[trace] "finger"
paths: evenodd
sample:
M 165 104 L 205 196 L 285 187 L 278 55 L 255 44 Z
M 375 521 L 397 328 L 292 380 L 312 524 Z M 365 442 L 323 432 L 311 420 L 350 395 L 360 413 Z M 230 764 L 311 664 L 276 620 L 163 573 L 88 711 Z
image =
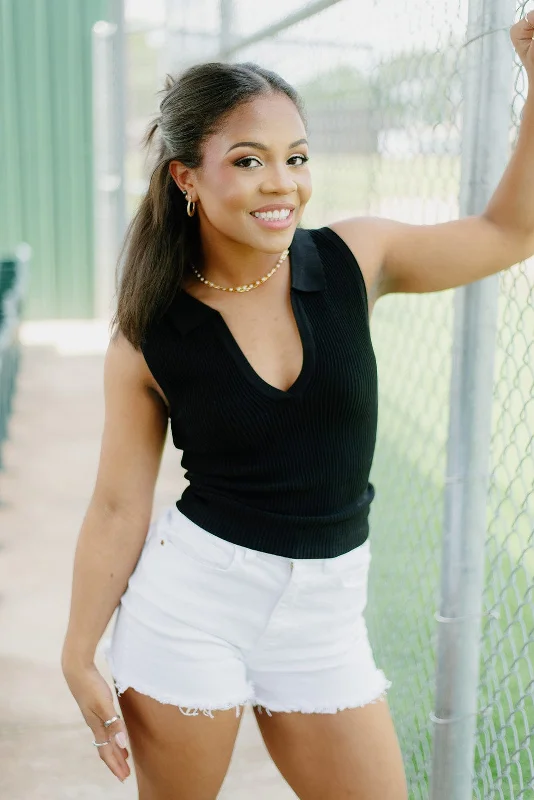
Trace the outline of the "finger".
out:
M 106 720 L 108 724 L 103 726 L 105 730 L 107 730 L 109 736 L 113 736 L 115 741 L 119 747 L 125 749 L 128 743 L 126 728 L 121 718 L 118 714 L 114 714 Z M 111 721 L 115 717 L 119 717 L 112 722 Z
M 94 733 L 97 728 L 98 735 L 103 736 L 102 741 L 112 737 L 119 747 L 125 748 L 128 743 L 127 731 L 124 722 L 112 705 L 109 707 L 95 709 L 93 713 L 93 720 L 89 721 L 90 726 Z
M 112 739 L 107 746 L 98 748 L 100 759 L 107 765 L 110 770 L 119 780 L 124 781 L 130 774 L 130 769 L 127 762 L 128 751 L 120 748 L 116 745 Z
M 91 712 L 91 718 L 87 720 L 92 731 L 96 742 L 104 742 L 109 740 L 109 744 L 98 748 L 100 757 L 120 780 L 124 780 L 131 773 L 126 761 L 129 754 L 125 747 L 127 740 L 126 730 L 123 722 L 113 707 L 99 708 L 97 712 Z M 120 718 L 105 727 L 104 722 L 109 721 L 116 716 Z
M 120 775 L 123 780 L 130 775 L 130 769 L 128 765 L 127 760 L 129 753 L 127 749 L 120 747 L 114 743 L 113 746 L 113 754 L 115 758 L 120 774 Z
M 525 59 L 533 57 L 531 51 L 534 38 L 534 16 L 529 20 L 525 17 L 510 29 L 510 37 L 514 47 L 525 66 L 530 66 Z
M 532 33 L 534 29 L 534 13 L 530 12 L 531 16 L 527 15 L 518 22 L 512 27 L 513 34 L 520 39 L 527 39 L 532 37 Z
M 531 34 L 534 27 L 534 16 L 530 18 L 526 15 L 516 22 L 510 29 L 512 36 L 517 37 L 525 37 L 525 33 L 527 35 Z
M 128 751 L 119 747 L 112 742 L 113 749 L 109 752 L 112 770 L 121 780 L 125 780 L 130 774 L 130 769 L 127 762 Z M 117 771 L 115 773 L 115 767 Z
M 130 770 L 126 761 L 128 754 L 127 750 L 119 748 L 115 741 L 114 737 L 109 733 L 106 738 L 95 738 L 95 741 L 104 742 L 109 742 L 98 748 L 99 758 L 104 762 L 116 777 L 122 781 L 130 775 Z
M 129 768 L 124 759 L 119 757 L 118 753 L 121 752 L 114 747 L 113 742 L 110 742 L 109 746 L 99 748 L 99 754 L 101 759 L 115 776 L 122 782 L 129 776 L 130 772 Z

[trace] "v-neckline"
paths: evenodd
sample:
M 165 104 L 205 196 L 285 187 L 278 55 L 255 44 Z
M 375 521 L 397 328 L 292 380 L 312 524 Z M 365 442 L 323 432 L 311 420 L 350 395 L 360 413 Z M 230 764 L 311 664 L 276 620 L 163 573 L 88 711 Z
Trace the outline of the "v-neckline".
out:
M 301 299 L 291 287 L 290 292 L 291 304 L 301 343 L 302 353 L 302 365 L 299 373 L 295 380 L 287 390 L 282 390 L 264 380 L 253 367 L 237 342 L 221 313 L 213 308 L 216 320 L 222 340 L 243 375 L 258 389 L 269 396 L 278 399 L 288 399 L 301 396 L 305 390 L 314 371 L 315 363 L 315 346 L 310 324 L 301 303 Z
M 185 291 L 180 293 L 193 302 L 200 305 L 206 313 L 211 315 L 218 329 L 222 341 L 233 358 L 242 375 L 254 386 L 265 394 L 275 399 L 289 399 L 301 396 L 307 387 L 315 368 L 315 345 L 312 329 L 302 304 L 302 300 L 293 285 L 293 263 L 291 257 L 289 262 L 290 274 L 290 299 L 294 317 L 301 343 L 302 353 L 302 365 L 301 370 L 292 385 L 286 390 L 282 390 L 263 379 L 253 367 L 245 355 L 231 331 L 221 312 L 193 295 Z

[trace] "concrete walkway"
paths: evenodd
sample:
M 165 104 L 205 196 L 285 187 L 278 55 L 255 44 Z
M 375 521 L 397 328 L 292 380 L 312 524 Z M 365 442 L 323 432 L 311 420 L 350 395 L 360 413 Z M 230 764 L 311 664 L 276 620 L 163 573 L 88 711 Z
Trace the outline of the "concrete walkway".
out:
M 25 324 L 21 333 L 24 351 L 9 439 L 4 451 L 5 471 L 0 472 L 0 797 L 14 800 L 132 800 L 138 796 L 133 775 L 122 785 L 101 762 L 91 744 L 92 737 L 64 681 L 58 662 L 67 622 L 73 557 L 77 535 L 93 488 L 97 468 L 104 410 L 102 384 L 103 357 L 107 343 L 106 323 Z M 221 800 L 289 800 L 296 797 L 278 773 L 268 755 L 251 712 L 245 712 L 232 762 L 220 796 Z M 169 436 L 155 496 L 154 513 L 175 500 L 184 486 L 179 452 L 175 451 Z M 99 656 L 97 664 L 109 680 L 105 662 Z

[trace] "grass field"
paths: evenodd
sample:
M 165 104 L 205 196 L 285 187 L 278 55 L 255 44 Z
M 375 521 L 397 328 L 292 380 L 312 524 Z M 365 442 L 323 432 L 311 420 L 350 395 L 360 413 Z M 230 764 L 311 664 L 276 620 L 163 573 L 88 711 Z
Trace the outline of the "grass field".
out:
M 336 155 L 311 154 L 310 165 L 312 175 L 313 191 L 312 198 L 306 212 L 306 225 L 310 227 L 323 224 L 336 218 L 360 213 L 376 200 L 396 197 L 406 200 L 412 199 L 434 203 L 446 203 L 452 198 L 457 198 L 459 193 L 460 161 L 455 157 L 415 157 L 411 159 L 389 159 L 378 156 Z M 414 218 L 413 222 L 423 221 Z
M 378 445 L 372 476 L 378 492 L 372 515 L 373 564 L 367 620 L 378 661 L 394 683 L 389 697 L 405 756 L 412 800 L 428 798 L 427 776 L 431 763 L 432 723 L 428 717 L 434 706 L 434 649 L 437 626 L 433 613 L 439 609 L 439 586 L 448 411 L 452 309 L 452 292 L 435 295 L 387 298 L 377 305 L 373 322 L 373 336 L 379 367 L 381 397 Z M 531 732 L 534 728 L 533 684 L 534 664 L 533 632 L 534 508 L 532 441 L 534 426 L 532 349 L 527 337 L 517 334 L 525 309 L 501 296 L 499 342 L 496 356 L 491 490 L 488 496 L 485 611 L 494 610 L 500 615 L 486 617 L 483 625 L 479 706 L 481 710 L 475 765 L 477 775 L 474 798 L 534 798 Z

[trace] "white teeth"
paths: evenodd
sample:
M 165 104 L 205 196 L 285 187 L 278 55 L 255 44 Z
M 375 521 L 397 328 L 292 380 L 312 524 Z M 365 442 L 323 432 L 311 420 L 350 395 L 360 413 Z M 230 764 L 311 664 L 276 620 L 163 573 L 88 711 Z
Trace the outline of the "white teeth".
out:
M 261 219 L 270 220 L 284 220 L 288 218 L 291 212 L 290 208 L 277 210 L 265 212 L 254 212 L 254 216 Z

